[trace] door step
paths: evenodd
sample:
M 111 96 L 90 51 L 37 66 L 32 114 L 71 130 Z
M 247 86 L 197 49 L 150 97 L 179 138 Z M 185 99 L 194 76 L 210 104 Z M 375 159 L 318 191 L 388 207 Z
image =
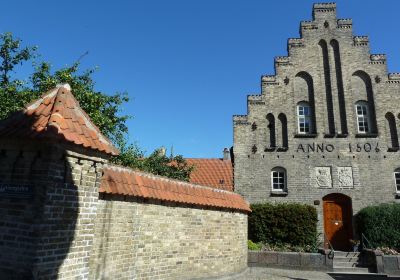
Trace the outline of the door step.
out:
M 387 275 L 386 274 L 368 273 L 363 273 L 343 272 L 330 272 L 327 274 L 333 277 L 331 278 L 338 279 L 357 280 L 361 280 L 359 279 L 365 280 L 384 279 L 389 279 Z
M 335 251 L 333 261 L 333 272 L 339 273 L 364 274 L 372 274 L 367 266 L 363 265 L 360 259 L 360 253 L 358 252 L 351 252 Z
M 350 252 L 340 251 L 336 251 L 334 252 L 335 258 L 338 257 L 347 257 L 345 258 L 352 257 L 359 257 L 360 253 L 361 252 Z
M 336 272 L 341 272 L 358 273 L 369 273 L 369 268 L 367 267 L 342 267 L 334 266 L 333 271 Z

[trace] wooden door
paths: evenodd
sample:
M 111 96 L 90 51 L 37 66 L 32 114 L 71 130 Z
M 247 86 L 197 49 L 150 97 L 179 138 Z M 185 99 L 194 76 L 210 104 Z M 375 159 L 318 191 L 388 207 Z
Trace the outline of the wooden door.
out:
M 351 249 L 350 240 L 352 237 L 352 218 L 351 199 L 345 195 L 339 194 L 330 194 L 323 198 L 324 226 L 325 234 L 325 238 L 330 241 L 335 250 L 347 251 Z M 328 248 L 327 244 L 324 245 Z

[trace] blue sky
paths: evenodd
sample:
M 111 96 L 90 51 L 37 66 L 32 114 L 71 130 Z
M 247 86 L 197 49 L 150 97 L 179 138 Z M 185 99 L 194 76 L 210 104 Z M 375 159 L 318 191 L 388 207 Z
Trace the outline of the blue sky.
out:
M 301 20 L 311 20 L 312 1 L 305 0 L 277 1 L 194 0 L 144 1 L 21 1 L 15 0 L 2 2 L 2 12 L 0 18 L 0 32 L 10 31 L 27 45 L 38 45 L 42 60 L 50 61 L 55 68 L 70 65 L 84 53 L 89 51 L 82 61 L 82 68 L 100 67 L 95 75 L 96 89 L 111 93 L 126 91 L 132 100 L 123 107 L 123 113 L 135 116 L 128 123 L 131 141 L 136 141 L 148 153 L 160 146 L 174 147 L 174 152 L 189 157 L 220 157 L 224 147 L 230 147 L 233 143 L 232 114 L 246 114 L 246 95 L 260 93 L 260 75 L 273 73 L 273 56 L 286 55 L 287 38 L 298 37 L 299 24 Z M 400 45 L 398 32 L 400 1 L 344 1 L 337 1 L 338 17 L 353 19 L 353 30 L 356 35 L 369 35 L 372 53 L 387 53 L 389 72 L 400 72 Z

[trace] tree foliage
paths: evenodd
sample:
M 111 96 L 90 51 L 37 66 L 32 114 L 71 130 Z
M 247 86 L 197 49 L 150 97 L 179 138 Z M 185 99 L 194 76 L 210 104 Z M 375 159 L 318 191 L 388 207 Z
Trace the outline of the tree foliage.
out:
M 5 118 L 24 107 L 24 105 L 36 99 L 42 94 L 61 83 L 69 83 L 74 95 L 82 108 L 99 128 L 116 146 L 120 151 L 120 155 L 111 159 L 112 162 L 160 175 L 188 181 L 192 168 L 188 166 L 182 156 L 174 156 L 168 157 L 161 155 L 159 150 L 154 151 L 149 157 L 145 157 L 143 151 L 135 144 L 127 144 L 128 132 L 126 121 L 130 116 L 121 114 L 121 106 L 130 100 L 126 92 L 111 94 L 96 90 L 93 75 L 96 69 L 81 71 L 79 62 L 76 62 L 71 66 L 53 70 L 49 62 L 40 62 L 34 67 L 31 75 L 25 81 L 14 77 L 16 66 L 29 61 L 37 57 L 37 47 L 22 47 L 20 39 L 16 38 L 10 33 L 0 34 L 0 119 Z
M 126 166 L 154 174 L 168 177 L 180 180 L 189 181 L 190 174 L 194 167 L 187 164 L 184 158 L 180 155 L 175 156 L 171 154 L 171 156 L 166 156 L 164 148 L 157 149 L 147 157 L 144 157 L 143 151 L 139 149 L 137 145 L 131 144 L 127 146 L 126 142 L 119 145 L 121 154 L 112 160 L 116 164 Z

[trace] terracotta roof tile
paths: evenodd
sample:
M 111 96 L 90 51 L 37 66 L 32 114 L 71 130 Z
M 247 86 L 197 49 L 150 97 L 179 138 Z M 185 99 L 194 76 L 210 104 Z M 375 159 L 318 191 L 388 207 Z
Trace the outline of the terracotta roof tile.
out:
M 68 85 L 63 85 L 49 91 L 37 100 L 31 103 L 23 110 L 11 116 L 7 119 L 0 121 L 0 136 L 14 137 L 43 138 L 54 138 L 63 140 L 71 143 L 103 152 L 113 155 L 117 155 L 118 151 L 112 144 L 91 121 L 87 114 L 81 109 L 78 102 L 74 97 L 70 90 Z
M 210 206 L 220 208 L 231 209 L 250 212 L 249 204 L 238 194 L 228 191 L 206 186 L 202 186 L 186 182 L 171 179 L 116 166 L 109 166 L 104 168 L 104 174 L 102 178 L 99 191 L 100 193 L 119 194 L 145 198 L 151 198 L 166 201 L 203 206 Z
M 193 165 L 194 169 L 191 174 L 190 178 L 190 182 L 196 184 L 207 186 L 230 191 L 233 191 L 233 171 L 232 164 L 230 160 L 225 160 L 216 158 L 212 159 L 202 158 L 188 158 L 184 160 L 186 160 L 189 165 Z

